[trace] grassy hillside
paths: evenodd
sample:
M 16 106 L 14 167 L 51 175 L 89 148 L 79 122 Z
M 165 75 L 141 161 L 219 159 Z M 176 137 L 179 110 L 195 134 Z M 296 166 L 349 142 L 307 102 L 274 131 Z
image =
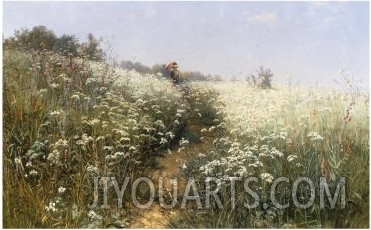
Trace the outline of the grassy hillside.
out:
M 184 173 L 198 179 L 202 201 L 212 199 L 211 209 L 201 217 L 195 212 L 184 211 L 183 216 L 173 222 L 172 227 L 199 228 L 269 227 L 280 228 L 291 227 L 356 227 L 361 228 L 369 226 L 368 210 L 369 206 L 369 106 L 368 95 L 304 88 L 278 87 L 268 90 L 260 90 L 242 82 L 219 82 L 215 83 L 197 83 L 197 87 L 216 89 L 225 105 L 223 112 L 225 114 L 224 125 L 227 131 L 225 136 L 214 141 L 214 149 L 189 162 Z M 336 204 L 333 208 L 325 196 L 324 205 L 321 209 L 320 184 L 320 177 L 325 178 L 333 199 L 342 177 L 345 179 L 344 207 L 338 195 Z M 212 190 L 219 191 L 220 202 L 207 197 L 208 188 L 204 185 L 208 177 L 216 181 Z M 274 180 L 282 177 L 287 179 L 277 185 L 273 199 L 271 190 Z M 243 182 L 250 178 L 256 178 L 249 183 L 249 188 L 256 194 L 248 193 Z M 231 203 L 231 186 L 235 189 L 235 208 Z M 230 182 L 232 177 L 239 178 L 241 182 Z M 288 204 L 286 208 L 278 208 L 281 204 Z M 246 202 L 254 207 L 246 209 Z M 305 178 L 305 182 L 298 180 L 299 178 Z
M 187 120 L 187 106 L 181 98 L 181 93 L 167 81 L 151 75 L 144 76 L 132 71 L 116 69 L 103 63 L 96 63 L 81 59 L 62 56 L 46 51 L 30 53 L 13 50 L 4 50 L 3 65 L 3 162 L 4 194 L 3 192 L 4 227 L 78 227 L 87 217 L 88 211 L 87 206 L 93 202 L 93 176 L 114 175 L 118 181 L 125 177 L 138 175 L 147 167 L 155 164 L 154 159 L 157 150 L 168 148 L 173 140 L 179 139 Z
M 168 149 L 183 149 L 190 141 L 199 142 L 203 139 L 188 132 L 188 127 L 203 129 L 199 133 L 216 132 L 220 138 L 215 139 L 207 152 L 199 152 L 195 143 L 193 158 L 182 166 L 185 177 L 195 179 L 202 207 L 201 212 L 191 204 L 169 223 L 170 228 L 200 228 L 311 227 L 369 227 L 369 107 L 368 96 L 301 88 L 284 87 L 264 90 L 258 89 L 239 82 L 208 82 L 186 83 L 183 88 L 173 86 L 169 80 L 153 75 L 120 69 L 101 62 L 94 62 L 71 56 L 61 56 L 49 51 L 25 52 L 5 48 L 3 56 L 3 226 L 9 228 L 35 228 L 126 227 L 126 221 L 131 219 L 129 204 L 123 202 L 123 209 L 117 206 L 118 201 L 115 191 L 118 181 L 121 186 L 126 177 L 130 178 L 127 191 L 132 189 L 133 181 L 156 167 L 156 157 Z M 320 177 L 325 178 L 330 193 L 335 194 L 341 178 L 345 178 L 345 208 L 341 206 L 341 199 L 337 199 L 335 207 L 327 199 L 321 209 Z M 88 208 L 96 195 L 100 196 L 99 205 L 103 203 L 103 189 L 99 189 L 99 195 L 94 193 L 94 179 L 111 176 L 117 180 L 108 182 L 112 188 L 107 193 L 110 202 L 107 208 Z M 278 208 L 271 195 L 272 182 L 282 176 L 289 180 L 277 185 L 274 199 L 280 204 L 289 204 L 284 208 Z M 246 208 L 246 204 L 254 204 L 257 198 L 246 192 L 245 180 L 254 177 L 249 186 L 260 199 L 254 208 Z M 215 198 L 209 199 L 210 188 L 204 182 L 211 178 L 213 188 L 220 199 L 221 207 Z M 146 201 L 150 195 L 146 186 L 139 186 L 138 196 Z M 305 178 L 313 182 L 315 198 L 308 183 L 295 184 L 298 178 Z M 235 201 L 231 195 L 231 178 L 239 178 L 235 182 Z M 298 207 L 296 200 L 301 204 L 313 203 L 307 208 Z M 123 195 L 123 200 L 131 200 L 130 191 Z M 291 189 L 296 186 L 297 190 L 294 197 Z M 99 187 L 106 182 L 99 180 Z

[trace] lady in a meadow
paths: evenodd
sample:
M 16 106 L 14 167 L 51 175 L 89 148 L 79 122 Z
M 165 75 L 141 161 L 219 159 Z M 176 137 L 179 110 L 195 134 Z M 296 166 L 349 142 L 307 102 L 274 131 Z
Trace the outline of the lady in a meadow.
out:
M 167 71 L 170 71 L 170 75 L 171 81 L 172 81 L 174 85 L 179 85 L 180 81 L 180 73 L 178 69 L 178 65 L 177 62 L 172 62 L 168 64 L 167 64 L 165 68 L 166 68 Z

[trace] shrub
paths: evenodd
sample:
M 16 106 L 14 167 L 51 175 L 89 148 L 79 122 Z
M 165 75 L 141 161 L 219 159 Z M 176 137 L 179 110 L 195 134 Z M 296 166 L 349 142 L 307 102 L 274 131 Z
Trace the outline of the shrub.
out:
M 254 74 L 249 75 L 246 79 L 249 83 L 250 84 L 258 87 L 264 89 L 268 89 L 272 88 L 271 82 L 272 80 L 273 74 L 270 69 L 265 69 L 262 65 L 257 72 L 257 76 L 253 75 Z

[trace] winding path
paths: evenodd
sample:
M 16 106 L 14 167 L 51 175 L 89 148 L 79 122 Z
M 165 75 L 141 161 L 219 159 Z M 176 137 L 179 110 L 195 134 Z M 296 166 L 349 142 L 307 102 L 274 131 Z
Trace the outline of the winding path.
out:
M 134 207 L 132 207 L 133 218 L 128 228 L 166 228 L 170 219 L 176 216 L 180 208 L 180 204 L 183 196 L 187 181 L 187 180 L 182 173 L 182 167 L 185 162 L 193 156 L 199 153 L 206 153 L 212 148 L 214 139 L 216 138 L 216 134 L 213 132 L 205 132 L 201 134 L 201 129 L 209 127 L 204 125 L 198 120 L 194 121 L 190 121 L 188 127 L 188 132 L 204 137 L 202 142 L 191 144 L 185 149 L 180 152 L 176 149 L 175 149 L 170 152 L 165 152 L 164 155 L 157 157 L 158 164 L 158 168 L 150 172 L 149 176 L 155 185 L 156 193 L 158 192 L 159 177 L 163 177 L 163 187 L 165 192 L 170 193 L 172 186 L 169 179 L 176 178 L 177 180 L 178 194 L 177 198 L 178 202 L 173 209 L 166 209 L 161 207 L 157 198 L 154 202 L 148 209 L 141 209 Z M 165 203 L 172 203 L 170 201 Z M 164 197 L 166 197 L 165 193 Z

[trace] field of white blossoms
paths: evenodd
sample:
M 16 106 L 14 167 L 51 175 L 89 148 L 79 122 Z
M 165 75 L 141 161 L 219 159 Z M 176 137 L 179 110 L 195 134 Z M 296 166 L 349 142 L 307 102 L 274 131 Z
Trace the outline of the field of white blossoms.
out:
M 218 108 L 220 113 L 224 114 L 225 136 L 214 140 L 214 149 L 190 161 L 185 173 L 203 182 L 207 176 L 217 180 L 216 190 L 221 192 L 221 202 L 214 202 L 216 209 L 201 218 L 192 213 L 184 212 L 182 217 L 175 221 L 173 226 L 191 227 L 195 228 L 202 227 L 254 227 L 367 227 L 369 223 L 368 215 L 369 201 L 369 97 L 350 88 L 345 92 L 297 87 L 277 86 L 269 90 L 263 90 L 253 87 L 246 82 L 209 82 L 205 83 L 194 83 L 193 87 L 216 90 L 224 106 Z M 327 183 L 330 191 L 335 194 L 342 177 L 345 179 L 344 200 L 345 205 L 327 203 L 320 196 L 321 187 L 320 182 L 321 176 Z M 233 177 L 244 181 L 244 178 L 255 178 L 249 186 L 254 192 L 246 196 L 246 184 L 231 181 Z M 272 181 L 282 177 L 286 178 L 285 182 L 277 185 L 273 199 L 272 197 Z M 235 186 L 236 197 L 232 208 L 230 188 Z M 298 186 L 293 198 L 293 187 L 297 186 L 300 178 L 306 178 L 302 186 Z M 251 205 L 255 208 L 246 209 L 246 203 Z M 205 185 L 199 184 L 206 191 L 210 191 Z M 308 187 L 307 181 L 313 182 Z M 281 204 L 288 204 L 283 209 Z
M 3 59 L 3 226 L 10 228 L 35 228 L 128 227 L 127 222 L 131 219 L 130 208 L 124 203 L 122 208 L 117 207 L 116 187 L 128 177 L 134 180 L 156 167 L 156 156 L 169 148 L 183 150 L 189 142 L 188 125 L 198 125 L 201 133 L 216 132 L 216 137 L 208 152 L 197 152 L 183 167 L 184 177 L 195 179 L 202 204 L 210 205 L 201 212 L 191 205 L 180 211 L 178 216 L 169 222 L 169 227 L 185 228 L 326 227 L 368 227 L 369 193 L 369 108 L 368 95 L 304 88 L 276 86 L 272 89 L 263 90 L 251 86 L 244 82 L 186 82 L 184 88 L 174 87 L 169 80 L 162 77 L 119 69 L 103 63 L 89 62 L 83 59 L 59 55 L 46 51 L 28 53 L 5 48 Z M 334 204 L 326 198 L 323 204 L 319 196 L 321 177 L 326 179 L 328 192 L 335 195 L 341 178 L 345 178 L 345 209 L 341 205 L 341 198 Z M 108 191 L 98 190 L 99 194 L 94 192 L 94 177 L 116 177 L 110 184 L 115 188 Z M 214 180 L 220 202 L 215 199 L 208 200 L 204 180 L 209 177 Z M 107 208 L 89 208 L 96 196 L 102 197 L 105 192 L 110 202 Z M 274 179 L 284 177 L 289 180 L 277 185 L 274 199 L 280 204 L 289 204 L 283 208 L 278 208 L 270 193 Z M 291 190 L 298 178 L 309 178 L 313 183 L 315 197 L 308 183 L 298 186 L 294 198 Z M 138 199 L 149 200 L 148 188 L 139 186 Z M 246 183 L 247 178 L 254 178 L 249 186 L 256 196 L 246 193 Z M 130 193 L 124 193 L 122 199 L 131 200 Z M 246 208 L 246 203 L 252 204 L 258 200 L 254 208 Z M 304 208 L 295 202 L 312 204 Z M 235 187 L 235 196 L 231 196 L 231 187 Z M 132 183 L 128 183 L 126 190 L 131 191 Z M 200 123 L 192 124 L 197 119 Z

